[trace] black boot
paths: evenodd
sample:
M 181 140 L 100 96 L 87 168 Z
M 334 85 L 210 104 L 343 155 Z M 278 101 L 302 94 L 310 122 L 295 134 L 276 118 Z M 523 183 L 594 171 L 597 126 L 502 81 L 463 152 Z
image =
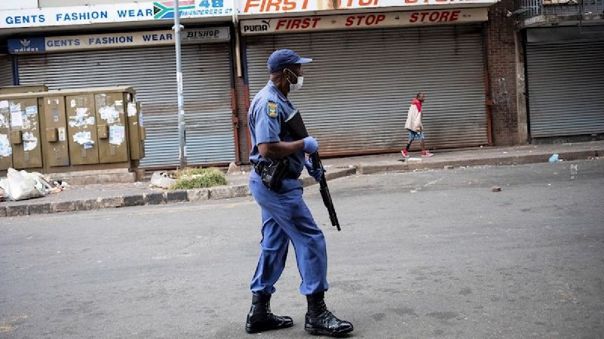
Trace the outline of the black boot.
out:
M 316 335 L 327 335 L 336 337 L 343 336 L 353 331 L 353 326 L 350 322 L 341 320 L 332 314 L 327 308 L 324 301 L 324 292 L 307 295 L 308 309 L 305 319 L 305 330 L 311 334 Z
M 287 328 L 293 326 L 293 321 L 291 317 L 285 316 L 278 316 L 271 313 L 270 306 L 270 302 L 271 294 L 258 294 L 254 293 L 253 295 L 251 308 L 247 316 L 246 327 L 246 331 L 249 333 L 254 333 L 278 329 Z

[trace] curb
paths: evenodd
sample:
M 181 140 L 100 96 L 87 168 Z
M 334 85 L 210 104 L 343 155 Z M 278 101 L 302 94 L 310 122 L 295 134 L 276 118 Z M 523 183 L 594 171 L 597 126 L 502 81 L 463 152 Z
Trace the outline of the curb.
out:
M 26 205 L 0 206 L 0 217 L 11 217 L 42 214 L 94 210 L 98 209 L 128 207 L 150 205 L 160 205 L 172 203 L 205 201 L 210 200 L 218 200 L 250 196 L 248 185 L 237 185 L 235 186 L 222 186 L 211 188 L 196 189 L 146 193 L 115 197 L 111 197 L 70 201 L 37 203 Z M 305 183 L 305 187 L 314 183 Z M 345 175 L 337 173 L 340 177 Z
M 547 162 L 551 154 L 549 153 L 536 154 L 513 156 L 515 155 L 486 158 L 451 161 L 450 160 L 425 163 L 421 162 L 410 162 L 406 161 L 399 164 L 357 165 L 359 174 L 374 174 L 388 172 L 403 172 L 424 169 L 451 169 L 455 167 L 466 166 L 480 166 L 491 165 L 495 166 L 516 165 Z M 570 161 L 597 157 L 604 152 L 601 150 L 589 150 L 587 151 L 570 151 L 558 153 L 561 158 L 566 161 Z
M 183 202 L 193 202 L 226 199 L 251 196 L 248 185 L 236 185 L 234 186 L 221 186 L 210 188 L 145 193 L 114 197 L 68 201 L 37 203 L 26 205 L 0 206 L 0 217 L 11 217 L 42 214 L 93 210 L 98 209 L 151 205 L 158 205 Z M 427 163 L 417 162 L 406 162 L 394 164 L 368 165 L 359 164 L 345 169 L 337 169 L 326 173 L 326 179 L 331 180 L 358 174 L 362 175 L 389 172 L 403 172 L 421 169 L 450 169 L 461 166 L 506 165 L 515 165 L 546 162 L 551 154 L 546 153 L 518 156 L 508 156 L 452 161 L 439 161 Z M 568 151 L 559 153 L 560 158 L 569 161 L 598 157 L 604 150 L 588 150 L 586 151 Z M 311 186 L 317 184 L 311 176 L 299 179 L 304 187 Z

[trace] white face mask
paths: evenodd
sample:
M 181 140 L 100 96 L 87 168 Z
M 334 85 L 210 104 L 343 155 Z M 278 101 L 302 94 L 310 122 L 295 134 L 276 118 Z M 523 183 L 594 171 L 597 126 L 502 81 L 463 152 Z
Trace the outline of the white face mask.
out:
M 292 71 L 288 69 L 286 70 L 293 74 L 297 78 L 297 82 L 295 83 L 291 83 L 288 78 L 290 92 L 293 91 L 299 90 L 302 88 L 303 84 L 304 77 L 302 76 L 298 76 Z
M 302 88 L 303 84 L 303 76 L 298 76 L 297 78 L 297 82 L 294 84 L 293 85 L 290 81 L 290 91 L 294 91 L 299 90 Z

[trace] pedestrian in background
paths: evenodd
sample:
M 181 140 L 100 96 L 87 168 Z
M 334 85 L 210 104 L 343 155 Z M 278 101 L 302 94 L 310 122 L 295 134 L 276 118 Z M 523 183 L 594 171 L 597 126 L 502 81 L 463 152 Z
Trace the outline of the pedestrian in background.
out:
M 421 157 L 430 157 L 434 155 L 427 151 L 425 147 L 422 119 L 422 105 L 425 99 L 425 93 L 419 92 L 411 102 L 408 112 L 405 128 L 408 130 L 408 142 L 404 149 L 400 152 L 405 159 L 409 157 L 409 149 L 412 143 L 416 139 L 420 141 L 421 151 Z

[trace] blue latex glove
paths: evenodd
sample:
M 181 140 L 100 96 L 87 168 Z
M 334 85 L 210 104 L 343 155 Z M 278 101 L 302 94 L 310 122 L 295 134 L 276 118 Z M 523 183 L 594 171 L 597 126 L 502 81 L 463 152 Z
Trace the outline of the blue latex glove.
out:
M 317 152 L 319 147 L 318 142 L 314 137 L 310 136 L 307 137 L 303 139 L 304 145 L 303 151 L 306 153 L 311 154 Z
M 323 176 L 324 170 L 321 168 L 313 169 L 313 166 L 311 161 L 307 159 L 305 161 L 305 166 L 310 176 L 312 176 L 318 183 L 321 179 L 322 174 Z

